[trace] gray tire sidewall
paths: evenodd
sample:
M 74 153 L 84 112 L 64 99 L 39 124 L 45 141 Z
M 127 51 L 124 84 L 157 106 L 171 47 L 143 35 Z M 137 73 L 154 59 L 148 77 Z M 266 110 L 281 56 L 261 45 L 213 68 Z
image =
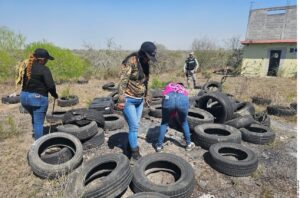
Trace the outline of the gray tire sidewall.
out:
M 169 195 L 172 197 L 178 197 L 173 192 L 180 192 L 184 191 L 189 194 L 182 195 L 187 198 L 191 194 L 194 187 L 195 181 L 195 174 L 193 169 L 190 164 L 180 157 L 173 154 L 163 153 L 154 153 L 145 156 L 138 160 L 133 168 L 133 183 L 134 189 L 140 191 L 140 190 L 153 192 L 157 192 L 161 193 L 165 195 Z M 167 185 L 159 185 L 151 182 L 147 177 L 144 172 L 147 166 L 152 163 L 157 161 L 161 161 L 170 163 L 175 165 L 181 170 L 181 175 L 179 179 L 174 183 Z
M 154 106 L 150 106 L 150 110 L 149 115 L 157 118 L 162 118 L 162 106 L 160 105 L 152 105 Z
M 160 193 L 154 192 L 142 192 L 135 194 L 127 198 L 169 198 L 169 197 Z
M 88 161 L 84 164 L 72 174 L 69 184 L 66 189 L 67 197 L 101 197 L 114 198 L 125 190 L 128 186 L 132 178 L 132 173 L 130 167 L 128 158 L 122 154 L 108 154 L 99 156 Z M 96 185 L 86 189 L 84 185 L 85 181 L 86 175 L 94 169 L 99 166 L 106 163 L 111 163 L 109 162 L 114 162 L 118 165 L 112 171 L 111 173 L 104 178 L 100 185 Z
M 251 143 L 260 144 L 266 144 L 274 141 L 275 137 L 275 133 L 268 127 L 264 126 L 260 124 L 251 124 L 250 127 L 260 128 L 266 131 L 261 133 L 252 131 L 248 130 L 250 129 L 245 128 L 241 128 L 240 130 L 242 134 L 242 138 L 243 140 Z
M 239 144 L 231 143 L 225 143 L 221 142 L 223 143 L 219 143 L 212 145 L 209 149 L 209 153 L 211 157 L 212 161 L 211 160 L 211 165 L 219 171 L 226 174 L 234 176 L 247 176 L 257 169 L 258 165 L 258 160 L 256 154 L 251 150 Z M 220 154 L 219 150 L 223 148 L 229 148 L 242 151 L 243 152 L 247 154 L 247 155 L 246 159 L 240 160 L 232 160 L 225 157 Z M 231 173 L 235 172 L 238 174 L 233 174 Z
M 62 100 L 60 97 L 57 101 L 57 105 L 61 107 L 64 107 L 73 106 L 79 103 L 79 99 L 78 96 L 72 95 L 72 98 L 67 100 Z
M 105 129 L 110 130 L 115 130 L 123 128 L 125 124 L 125 120 L 124 119 L 121 115 L 117 114 L 107 114 L 109 115 L 104 115 L 103 114 L 104 118 L 112 117 L 116 117 L 118 119 L 111 121 L 105 120 Z
M 188 120 L 189 126 L 193 131 L 195 126 L 203 124 L 208 123 L 212 123 L 214 122 L 214 118 L 213 115 L 206 111 L 198 108 L 190 108 L 188 114 L 187 118 Z M 189 113 L 192 113 L 200 115 L 204 117 L 203 119 L 195 117 L 189 115 Z
M 80 165 L 81 162 L 83 157 L 83 152 L 82 145 L 79 139 L 69 134 L 58 132 L 56 132 L 42 137 L 36 141 L 34 143 L 30 149 L 28 155 L 28 160 L 29 164 L 32 168 L 33 171 L 38 175 L 43 178 L 51 178 L 49 179 L 56 178 L 64 174 L 68 173 Z M 47 141 L 52 141 L 50 140 L 54 138 L 61 138 L 66 139 L 73 142 L 75 146 L 75 152 L 73 157 L 68 161 L 62 164 L 59 164 L 53 165 L 45 163 L 40 157 L 38 152 L 41 145 L 45 143 Z
M 97 123 L 95 121 L 91 121 L 88 125 L 81 127 L 75 128 L 71 127 L 67 127 L 64 125 L 57 126 L 57 130 L 61 132 L 64 132 L 75 136 L 80 140 L 85 140 L 90 138 L 97 134 L 98 130 Z
M 216 143 L 222 142 L 241 143 L 242 136 L 240 131 L 237 129 L 233 127 L 227 125 L 219 124 L 212 124 L 208 123 L 208 124 L 199 125 L 195 127 L 195 132 L 193 135 L 196 143 L 206 149 L 209 149 L 210 146 Z M 207 129 L 220 129 L 226 131 L 230 133 L 230 135 L 223 136 L 213 135 L 209 134 L 204 131 Z

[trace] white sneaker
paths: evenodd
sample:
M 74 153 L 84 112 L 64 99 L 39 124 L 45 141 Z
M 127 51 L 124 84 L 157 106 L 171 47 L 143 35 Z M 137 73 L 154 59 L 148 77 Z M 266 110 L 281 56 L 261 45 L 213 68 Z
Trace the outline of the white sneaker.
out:
M 160 153 L 161 151 L 162 153 L 163 146 L 158 146 L 156 143 L 156 152 Z
M 195 149 L 195 144 L 192 142 L 186 146 L 186 151 L 191 151 L 194 147 Z

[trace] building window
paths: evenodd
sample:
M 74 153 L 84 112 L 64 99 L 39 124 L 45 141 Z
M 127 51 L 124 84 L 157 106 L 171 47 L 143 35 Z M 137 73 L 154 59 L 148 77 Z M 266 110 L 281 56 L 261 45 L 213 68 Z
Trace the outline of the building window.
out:
M 297 48 L 290 48 L 290 53 L 297 53 Z

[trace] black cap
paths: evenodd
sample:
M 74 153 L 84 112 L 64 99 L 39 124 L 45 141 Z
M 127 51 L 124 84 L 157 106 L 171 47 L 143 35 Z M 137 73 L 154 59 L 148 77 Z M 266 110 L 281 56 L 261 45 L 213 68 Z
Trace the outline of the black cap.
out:
M 54 57 L 51 56 L 48 52 L 48 51 L 42 48 L 37 48 L 34 52 L 34 54 L 33 55 L 37 58 L 45 58 L 50 60 L 54 60 Z
M 154 62 L 158 61 L 157 60 L 155 56 L 156 56 L 156 47 L 154 43 L 152 42 L 146 41 L 148 42 L 144 42 L 141 46 L 141 49 L 140 50 L 144 52 L 149 59 Z

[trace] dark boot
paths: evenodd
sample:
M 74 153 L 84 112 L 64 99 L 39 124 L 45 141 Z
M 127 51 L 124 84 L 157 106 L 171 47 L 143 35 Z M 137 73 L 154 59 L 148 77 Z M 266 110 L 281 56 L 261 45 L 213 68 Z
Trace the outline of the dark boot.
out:
M 131 155 L 132 153 L 131 158 L 136 161 L 140 159 L 142 156 L 141 156 L 139 151 L 139 147 L 136 147 L 138 148 L 132 149 Z

